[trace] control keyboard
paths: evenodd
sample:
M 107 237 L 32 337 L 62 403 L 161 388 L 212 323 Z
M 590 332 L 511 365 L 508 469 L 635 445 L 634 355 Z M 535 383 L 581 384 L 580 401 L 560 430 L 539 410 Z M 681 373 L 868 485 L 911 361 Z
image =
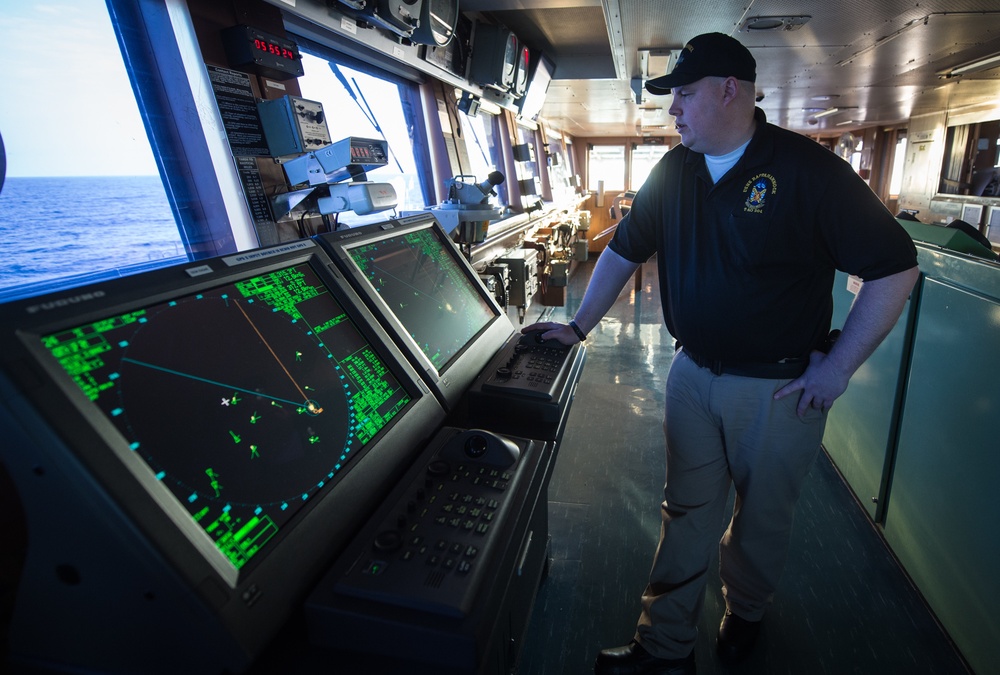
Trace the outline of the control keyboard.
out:
M 444 428 L 430 445 L 439 447 L 394 495 L 388 505 L 378 511 L 334 567 L 334 594 L 462 618 L 468 615 L 486 569 L 501 541 L 505 519 L 525 473 L 535 441 L 502 437 L 489 431 Z
M 564 380 L 566 367 L 571 347 L 554 340 L 542 340 L 540 331 L 523 334 L 514 344 L 506 346 L 500 365 L 492 364 L 494 368 L 482 385 L 482 390 L 514 394 L 550 401 L 557 397 Z

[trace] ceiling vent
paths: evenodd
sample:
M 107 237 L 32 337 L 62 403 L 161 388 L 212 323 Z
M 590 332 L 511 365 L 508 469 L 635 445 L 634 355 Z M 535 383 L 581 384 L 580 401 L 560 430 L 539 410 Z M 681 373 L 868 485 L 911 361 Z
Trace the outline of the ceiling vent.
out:
M 810 20 L 812 16 L 759 16 L 749 18 L 742 23 L 739 28 L 739 32 L 757 32 L 790 31 L 798 30 Z

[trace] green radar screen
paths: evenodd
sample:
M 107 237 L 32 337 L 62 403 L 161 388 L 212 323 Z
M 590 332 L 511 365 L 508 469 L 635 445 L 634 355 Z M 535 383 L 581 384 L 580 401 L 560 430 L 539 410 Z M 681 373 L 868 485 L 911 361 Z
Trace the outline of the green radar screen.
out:
M 309 265 L 298 265 L 45 336 L 42 343 L 170 491 L 237 570 L 262 551 L 301 508 L 320 491 L 411 399 Z
M 449 251 L 450 245 L 446 245 L 434 230 L 423 230 L 396 236 L 388 236 L 381 241 L 352 248 L 349 252 L 354 263 L 439 372 L 494 318 L 494 311 L 474 287 Z

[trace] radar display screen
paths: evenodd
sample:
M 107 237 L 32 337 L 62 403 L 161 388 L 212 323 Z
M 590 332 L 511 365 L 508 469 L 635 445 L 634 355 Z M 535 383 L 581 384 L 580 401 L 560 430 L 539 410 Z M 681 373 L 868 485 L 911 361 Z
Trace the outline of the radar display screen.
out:
M 42 336 L 43 346 L 122 435 L 130 451 L 141 458 L 237 571 L 270 549 L 298 512 L 333 483 L 343 469 L 412 399 L 309 264 L 302 263 Z
M 386 233 L 386 237 L 378 241 L 352 247 L 349 252 L 354 263 L 439 373 L 497 316 L 495 312 L 454 257 L 454 248 L 449 242 L 445 242 L 436 228 L 429 227 L 402 234 Z

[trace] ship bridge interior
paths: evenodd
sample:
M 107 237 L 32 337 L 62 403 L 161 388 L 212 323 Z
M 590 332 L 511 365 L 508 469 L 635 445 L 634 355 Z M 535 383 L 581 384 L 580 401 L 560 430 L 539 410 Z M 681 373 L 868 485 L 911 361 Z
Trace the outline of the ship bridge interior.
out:
M 870 198 L 883 226 L 915 249 L 919 275 L 896 322 L 826 414 L 821 450 L 802 487 L 791 535 L 792 552 L 752 655 L 736 666 L 717 653 L 716 637 L 726 606 L 714 552 L 693 655 L 701 675 L 984 675 L 998 670 L 997 505 L 1000 344 L 1000 2 L 993 0 L 903 2 L 755 0 L 55 0 L 0 9 L 11 91 L 24 92 L 0 105 L 0 618 L 0 673 L 576 675 L 592 672 L 598 651 L 631 641 L 663 520 L 666 378 L 680 350 L 664 319 L 662 250 L 636 266 L 608 312 L 587 332 L 574 323 L 608 242 L 642 222 L 644 183 L 662 158 L 699 155 L 682 144 L 668 95 L 652 95 L 645 84 L 672 71 L 692 36 L 718 32 L 742 42 L 756 60 L 755 101 L 769 123 L 809 138 Z M 823 264 L 832 282 L 830 330 L 843 330 L 866 281 Z M 856 228 L 857 205 L 843 202 L 825 216 Z M 564 342 L 525 328 L 556 324 Z

